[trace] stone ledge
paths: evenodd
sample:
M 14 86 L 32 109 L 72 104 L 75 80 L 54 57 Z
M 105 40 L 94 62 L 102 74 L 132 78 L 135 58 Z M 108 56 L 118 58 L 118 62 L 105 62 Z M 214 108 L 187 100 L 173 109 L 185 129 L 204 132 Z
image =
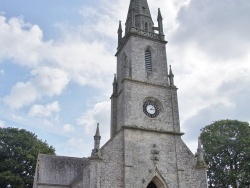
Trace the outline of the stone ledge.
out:
M 125 44 L 128 39 L 132 36 L 141 37 L 139 38 L 144 38 L 155 41 L 165 44 L 166 44 L 169 42 L 164 40 L 156 37 L 156 35 L 159 35 L 155 33 L 148 33 L 135 28 L 131 28 L 131 30 L 123 37 L 120 45 L 118 46 L 117 51 L 115 55 L 116 56 Z
M 122 130 L 129 129 L 137 130 L 142 131 L 150 132 L 154 132 L 166 134 L 175 135 L 181 136 L 185 134 L 182 132 L 166 131 L 162 130 L 150 129 L 138 127 L 132 126 L 122 126 L 121 130 L 122 128 Z

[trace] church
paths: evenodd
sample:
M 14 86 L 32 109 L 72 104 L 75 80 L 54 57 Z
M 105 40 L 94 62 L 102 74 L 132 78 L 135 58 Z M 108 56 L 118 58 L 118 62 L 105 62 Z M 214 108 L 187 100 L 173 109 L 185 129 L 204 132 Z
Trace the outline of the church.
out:
M 185 133 L 181 133 L 180 126 L 177 92 L 177 88 L 174 82 L 174 75 L 170 66 L 167 65 L 166 46 L 167 42 L 165 39 L 163 28 L 163 20 L 160 9 L 158 8 L 157 27 L 155 27 L 152 19 L 147 0 L 131 0 L 125 25 L 125 30 L 123 31 L 121 22 L 119 23 L 118 34 L 118 45 L 116 54 L 117 60 L 117 72 L 114 77 L 113 86 L 113 92 L 111 96 L 111 114 L 110 139 L 100 149 L 100 143 L 101 137 L 98 124 L 94 138 L 94 146 L 90 157 L 84 158 L 67 157 L 61 156 L 39 155 L 37 162 L 33 188 L 207 188 L 207 175 L 206 177 L 207 166 L 204 161 L 201 143 L 198 140 L 198 147 L 196 156 L 192 153 L 180 137 Z

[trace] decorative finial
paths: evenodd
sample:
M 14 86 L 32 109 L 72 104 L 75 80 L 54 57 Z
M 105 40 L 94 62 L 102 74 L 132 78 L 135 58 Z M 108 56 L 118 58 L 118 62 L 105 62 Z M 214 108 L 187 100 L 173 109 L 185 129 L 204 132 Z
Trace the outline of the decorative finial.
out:
M 198 142 L 197 157 L 197 167 L 200 168 L 207 168 L 207 166 L 204 160 L 204 156 L 203 149 L 201 144 L 200 137 L 198 138 Z
M 100 156 L 100 142 L 101 138 L 99 128 L 99 123 L 97 123 L 96 134 L 95 132 L 94 141 L 94 149 L 92 151 L 91 155 L 92 157 L 96 157 Z
M 114 74 L 114 77 L 113 84 L 116 84 L 117 82 L 116 74 Z
M 174 82 L 174 74 L 172 73 L 172 69 L 170 64 L 169 68 L 170 66 L 169 76 L 168 74 L 169 80 L 169 82 L 170 86 L 175 87 Z
M 162 39 L 164 39 L 163 24 L 162 20 L 163 20 L 161 13 L 160 8 L 158 8 L 158 14 L 157 18 L 158 24 L 159 37 Z
M 102 137 L 100 136 L 99 127 L 99 123 L 97 123 L 97 127 L 95 137 Z
M 118 48 L 120 46 L 122 39 L 122 31 L 123 33 L 122 28 L 121 21 L 119 21 L 118 35 Z
M 163 19 L 161 13 L 160 8 L 158 8 L 158 12 L 157 21 L 162 21 Z
M 174 77 L 174 73 L 173 75 L 171 65 L 169 65 L 170 70 L 169 75 L 169 77 Z
M 119 25 L 118 32 L 123 30 L 122 29 L 121 21 L 119 21 Z
M 116 74 L 114 74 L 113 87 L 113 94 L 116 94 L 117 92 L 117 81 Z

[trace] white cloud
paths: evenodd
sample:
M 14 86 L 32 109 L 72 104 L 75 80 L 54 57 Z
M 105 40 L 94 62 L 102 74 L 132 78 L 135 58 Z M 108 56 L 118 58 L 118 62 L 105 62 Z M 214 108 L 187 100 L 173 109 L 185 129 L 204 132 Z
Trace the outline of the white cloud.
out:
M 75 137 L 67 140 L 59 146 L 58 147 L 60 151 L 60 152 L 56 154 L 59 155 L 79 157 L 90 156 L 91 149 L 93 148 L 94 143 L 91 145 L 88 143 L 82 138 L 75 138 Z
M 201 128 L 217 120 L 229 118 L 232 119 L 238 119 L 244 121 L 249 121 L 249 113 L 246 107 L 250 105 L 249 99 L 250 91 L 248 88 L 249 83 L 250 67 L 249 61 L 250 61 L 249 53 L 250 48 L 249 35 L 245 35 L 250 28 L 248 23 L 249 11 L 246 11 L 248 2 L 243 0 L 241 4 L 236 2 L 230 3 L 223 1 L 219 2 L 214 0 L 210 1 L 202 1 L 192 0 L 189 5 L 182 9 L 178 14 L 178 27 L 170 36 L 168 47 L 168 62 L 173 65 L 172 67 L 175 74 L 175 82 L 179 89 L 179 97 L 180 115 L 182 126 L 182 131 L 186 132 L 184 139 L 189 143 L 197 140 Z M 221 12 L 221 9 L 226 10 Z M 245 12 L 242 14 L 238 12 Z
M 4 128 L 5 126 L 5 121 L 1 120 L 0 121 L 0 128 Z
M 31 72 L 32 78 L 28 81 L 24 83 L 20 82 L 16 84 L 16 85 L 12 87 L 10 94 L 4 97 L 4 102 L 11 107 L 17 109 L 30 104 L 38 99 L 39 99 L 44 96 L 51 96 L 60 95 L 63 90 L 67 85 L 69 81 L 69 80 L 66 73 L 61 70 L 53 68 L 45 67 L 41 67 L 37 69 L 36 69 Z
M 62 90 L 66 87 L 69 81 L 67 73 L 62 70 L 54 68 L 46 67 L 39 67 L 31 72 L 31 75 L 35 77 L 34 78 L 32 81 L 33 85 L 37 87 L 38 92 L 42 95 L 52 96 L 61 94 Z
M 18 82 L 14 87 L 12 87 L 10 95 L 4 97 L 3 101 L 11 107 L 14 108 L 20 108 L 24 105 L 27 105 L 36 100 L 39 95 L 39 93 L 37 93 L 36 89 L 31 82 L 23 83 Z
M 115 68 L 114 56 L 107 52 L 107 47 L 102 43 L 95 41 L 90 43 L 86 43 L 80 39 L 79 40 L 73 39 L 75 38 L 72 33 L 71 39 L 68 39 L 62 43 L 57 47 L 51 48 L 50 54 L 51 61 L 55 62 L 59 67 L 69 74 L 69 78 L 81 85 L 88 85 L 94 87 L 103 87 L 107 81 L 107 78 L 110 78 Z
M 208 54 L 215 57 L 215 61 L 220 58 L 232 60 L 233 59 L 243 55 L 243 56 L 249 52 L 249 42 L 250 38 L 248 34 L 250 30 L 250 27 L 248 23 L 250 14 L 248 10 L 250 8 L 248 0 L 241 0 L 241 3 L 233 0 L 230 4 L 226 1 L 208 0 L 201 1 L 197 0 L 192 0 L 188 6 L 184 8 L 179 12 L 178 19 L 180 25 L 179 29 L 175 34 L 175 42 L 178 42 L 178 46 L 179 45 L 192 41 L 197 43 L 198 46 Z
M 8 20 L 2 15 L 0 15 L 0 29 L 1 27 L 0 34 L 0 60 L 7 58 L 17 60 L 21 65 L 25 65 L 31 67 L 37 66 L 37 65 L 43 58 L 43 53 L 46 49 L 46 48 L 50 46 L 50 42 L 42 42 L 43 34 L 41 30 L 38 25 L 32 25 L 29 23 L 25 23 L 22 18 L 17 18 L 13 17 Z
M 73 126 L 70 124 L 65 124 L 63 127 L 63 131 L 67 133 L 67 132 L 71 132 L 75 130 L 74 126 Z
M 110 109 L 111 111 L 110 104 L 111 106 L 110 101 L 105 101 L 103 102 L 98 103 L 93 107 L 94 108 L 89 110 L 80 117 L 77 120 L 77 125 L 84 127 L 85 133 L 92 136 L 95 132 L 97 124 L 98 122 L 100 125 L 100 131 L 102 136 L 102 140 L 106 140 L 105 141 L 109 138 L 110 124 Z
M 45 105 L 37 105 L 37 104 L 32 106 L 29 112 L 29 116 L 34 116 L 45 117 L 49 117 L 51 116 L 55 113 L 59 112 L 60 108 L 59 103 L 58 105 L 58 101 L 55 101 L 55 102 Z
M 110 51 L 109 45 L 105 38 L 96 38 L 97 34 L 91 41 L 89 39 L 91 34 L 96 33 L 92 30 L 86 33 L 90 28 L 90 25 L 86 25 L 75 27 L 74 29 L 67 27 L 67 25 L 60 24 L 63 35 L 59 36 L 57 41 L 45 41 L 43 38 L 43 33 L 38 25 L 32 25 L 29 23 L 25 23 L 22 18 L 11 18 L 8 20 L 2 15 L 0 15 L 0 27 L 3 28 L 0 32 L 0 62 L 6 59 L 14 59 L 16 63 L 34 69 L 38 69 L 42 66 L 59 69 L 67 74 L 69 79 L 81 85 L 89 85 L 95 87 L 103 87 L 107 81 L 107 79 L 111 79 L 112 74 L 115 70 L 114 48 Z M 109 25 L 113 22 L 109 19 L 102 21 L 103 26 Z M 93 21 L 91 27 L 96 28 L 97 23 Z M 99 20 L 102 16 L 98 15 Z
M 0 69 L 0 75 L 4 75 L 4 71 L 5 73 L 4 69 Z

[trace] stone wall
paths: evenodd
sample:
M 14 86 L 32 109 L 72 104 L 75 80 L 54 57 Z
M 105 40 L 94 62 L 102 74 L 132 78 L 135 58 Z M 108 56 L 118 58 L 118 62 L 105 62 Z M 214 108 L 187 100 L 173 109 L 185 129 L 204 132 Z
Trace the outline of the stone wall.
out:
M 71 186 L 70 188 L 83 188 L 83 181 L 81 180 L 79 181 L 78 181 Z
M 172 135 L 167 133 L 153 132 L 143 130 L 126 128 L 124 131 L 125 137 L 124 145 L 125 177 L 125 184 L 124 188 L 130 188 L 134 187 L 139 188 L 146 188 L 148 183 L 155 177 L 162 180 L 161 184 L 166 184 L 168 188 L 174 188 L 178 187 L 183 188 L 206 188 L 206 181 L 204 182 L 206 175 L 205 169 L 196 169 L 196 161 L 194 156 L 186 146 L 178 135 Z
M 123 182 L 124 184 L 124 140 L 123 131 L 120 131 L 116 136 L 102 147 L 101 150 L 102 155 L 103 159 L 101 162 L 100 172 L 101 174 L 100 185 L 99 183 L 98 188 L 119 188 L 124 187 Z
M 181 171 L 180 180 L 181 185 L 180 188 L 190 188 L 188 187 L 197 188 L 205 188 L 207 187 L 206 168 L 197 168 L 196 163 L 197 162 L 196 159 L 192 153 L 186 145 L 181 139 L 178 139 L 178 167 Z
M 84 181 L 82 188 L 90 188 L 90 174 L 89 165 L 87 166 L 85 166 L 83 170 L 83 183 Z

